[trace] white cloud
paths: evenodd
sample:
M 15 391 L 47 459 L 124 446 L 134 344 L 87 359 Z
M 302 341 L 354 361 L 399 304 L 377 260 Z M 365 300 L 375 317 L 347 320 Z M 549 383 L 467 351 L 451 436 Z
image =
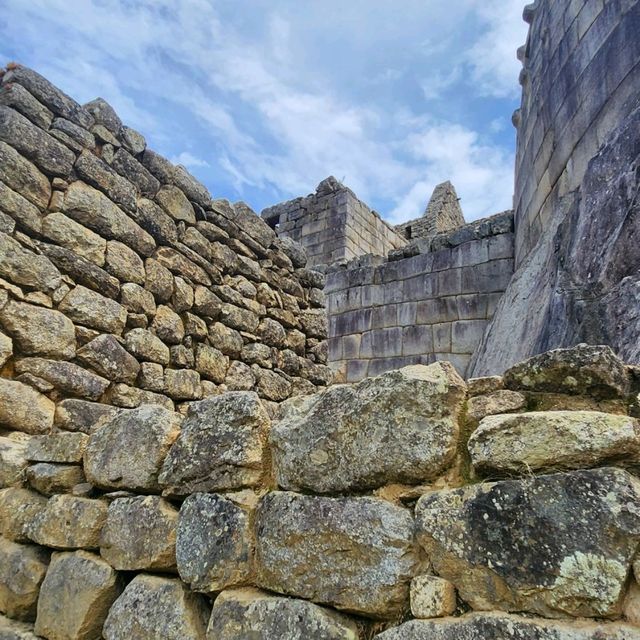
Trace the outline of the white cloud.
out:
M 209 167 L 210 165 L 207 161 L 197 157 L 187 151 L 183 151 L 179 155 L 171 157 L 171 162 L 182 165 L 187 168 L 194 167 Z

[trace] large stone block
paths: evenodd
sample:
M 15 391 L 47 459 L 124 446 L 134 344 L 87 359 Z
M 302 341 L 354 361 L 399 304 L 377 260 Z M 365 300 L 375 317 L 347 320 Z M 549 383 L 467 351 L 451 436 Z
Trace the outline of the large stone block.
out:
M 409 581 L 418 569 L 418 555 L 414 547 L 414 522 L 409 511 L 380 499 L 366 498 L 332 498 L 308 496 L 287 492 L 273 492 L 263 498 L 256 515 L 256 560 L 259 586 L 273 591 L 303 598 L 374 618 L 389 618 L 398 615 L 408 605 Z
M 42 211 L 48 207 L 51 194 L 51 187 L 48 178 L 32 164 L 25 159 L 12 147 L 0 141 L 0 180 L 14 191 L 19 193 Z
M 6 538 L 18 542 L 26 542 L 30 541 L 29 533 L 33 524 L 47 506 L 47 499 L 39 494 L 24 488 L 11 487 L 0 490 L 0 534 Z
M 609 623 L 586 623 L 582 621 L 575 623 L 566 623 L 536 618 L 529 618 L 497 612 L 491 613 L 473 613 L 457 618 L 446 618 L 438 620 L 412 620 L 375 636 L 375 640 L 488 640 L 492 639 L 513 640 L 640 640 L 640 629 L 627 624 Z
M 291 401 L 282 420 L 273 427 L 270 435 L 276 476 L 279 486 L 288 489 L 328 493 L 370 489 L 390 483 L 418 483 L 432 479 L 445 472 L 454 459 L 459 436 L 458 417 L 465 395 L 465 384 L 448 363 L 437 363 L 429 366 L 413 366 L 367 379 L 356 385 L 331 387 L 317 395 Z
M 139 574 L 129 584 L 111 608 L 103 628 L 103 637 L 107 640 L 204 640 L 210 609 L 204 597 L 190 592 L 179 580 L 148 575 Z
M 119 335 L 125 327 L 127 316 L 126 309 L 115 301 L 82 286 L 75 286 L 60 303 L 59 310 L 77 323 L 98 330 Z
M 475 609 L 499 609 L 543 614 L 548 617 L 614 617 L 621 613 L 622 597 L 630 567 L 640 536 L 640 484 L 633 476 L 619 469 L 606 468 L 588 471 L 579 471 L 471 486 L 461 489 L 440 491 L 422 496 L 416 508 L 417 538 L 427 552 L 438 575 L 454 583 L 462 599 Z
M 104 264 L 106 245 L 106 240 L 62 213 L 56 211 L 46 216 L 42 222 L 42 232 L 45 237 L 83 257 L 100 267 Z
M 103 560 L 94 554 L 82 551 L 53 554 L 47 574 L 42 585 L 37 608 L 37 615 L 34 632 L 50 640 L 94 640 L 101 637 L 101 630 L 110 608 L 123 589 L 115 571 Z
M 49 561 L 49 554 L 46 550 L 34 545 L 22 545 L 4 538 L 0 538 L 0 612 L 20 620 L 34 620 L 40 587 L 45 575 Z
M 2 378 L 0 382 L 0 426 L 32 434 L 45 433 L 49 431 L 53 424 L 55 405 L 52 401 L 29 386 L 19 382 Z
M 92 433 L 85 454 L 84 463 L 87 479 L 97 486 L 109 489 L 127 489 L 135 491 L 159 491 L 158 474 L 169 449 L 180 433 L 181 416 L 156 405 L 144 405 L 139 408 L 121 412 Z
M 118 407 L 114 407 L 109 405 L 73 398 L 63 400 L 57 404 L 55 412 L 55 426 L 70 431 L 78 431 L 87 434 L 100 427 L 103 422 L 109 420 L 121 411 Z
M 102 532 L 100 544 L 100 554 L 114 569 L 127 571 L 142 570 L 155 570 L 168 571 L 176 568 L 176 528 L 178 517 L 178 510 L 165 500 L 156 496 L 135 496 L 115 499 L 109 506 L 106 522 Z
M 59 271 L 47 257 L 36 254 L 26 249 L 12 237 L 0 231 L 0 276 L 18 285 L 27 287 L 46 292 L 53 291 L 61 284 L 61 275 Z
M 43 435 L 36 435 L 31 437 L 27 446 L 26 456 L 29 461 L 42 462 L 77 463 L 82 461 L 85 448 L 88 440 L 88 436 L 82 433 L 77 433 L 61 431 Z
M 207 640 L 229 640 L 273 640 L 277 638 L 284 640 L 358 640 L 360 633 L 356 623 L 337 613 L 304 600 L 280 597 L 255 589 L 247 588 L 224 591 L 216 598 L 207 631 Z
M 159 480 L 166 494 L 173 495 L 188 495 L 197 491 L 217 491 L 243 488 L 258 485 L 265 473 L 266 435 L 270 422 L 265 409 L 256 394 L 252 392 L 231 392 L 190 404 L 180 435 L 166 457 Z
M 137 328 L 128 332 L 125 337 L 125 342 L 127 350 L 139 359 L 157 363 L 164 365 L 168 365 L 170 361 L 170 353 L 169 349 L 161 340 L 146 329 Z
M 134 384 L 140 368 L 138 361 L 124 349 L 116 337 L 110 334 L 102 334 L 89 342 L 77 351 L 78 360 L 93 369 L 100 375 L 109 380 Z
M 89 549 L 99 548 L 100 533 L 106 519 L 107 505 L 104 501 L 61 494 L 55 495 L 48 500 L 46 507 L 34 519 L 29 528 L 29 536 L 35 543 L 61 550 L 82 548 Z
M 0 436 L 0 488 L 8 487 L 21 482 L 24 470 L 28 463 L 26 457 L 26 449 L 28 442 L 28 436 L 25 436 L 19 432 L 10 433 L 6 436 Z
M 154 239 L 107 197 L 99 191 L 80 181 L 74 181 L 65 193 L 64 206 L 64 212 L 79 223 L 91 229 L 106 239 L 117 240 L 128 246 L 144 256 L 150 256 L 156 247 Z
M 22 355 L 30 355 L 47 356 L 65 360 L 74 356 L 76 351 L 76 338 L 75 329 L 72 322 L 60 312 L 26 303 L 10 300 L 0 311 L 0 321 L 5 330 L 15 341 Z
M 0 640 L 39 640 L 39 637 L 33 633 L 33 625 L 29 623 L 13 620 L 0 614 Z
M 490 416 L 484 418 L 469 440 L 468 447 L 474 467 L 483 473 L 520 473 L 587 468 L 607 463 L 633 464 L 640 461 L 640 422 L 630 417 L 590 411 L 542 411 L 520 414 Z
M 629 393 L 629 379 L 624 365 L 609 346 L 599 346 L 580 345 L 567 349 L 558 349 L 535 356 L 508 369 L 504 375 L 504 384 L 508 389 L 573 394 L 588 394 L 600 399 L 624 397 Z
M 60 493 L 70 493 L 74 486 L 86 482 L 82 466 L 76 465 L 44 463 L 35 464 L 28 467 L 26 471 L 26 479 L 30 487 L 42 494 L 48 496 Z
M 256 499 L 251 493 L 247 496 L 240 494 L 225 496 L 216 494 L 197 493 L 188 497 L 182 505 L 178 524 L 176 553 L 178 570 L 182 580 L 190 585 L 192 590 L 206 592 L 216 592 L 226 588 L 249 583 L 252 576 L 254 546 L 252 524 L 252 512 Z M 250 501 L 243 504 L 243 496 Z

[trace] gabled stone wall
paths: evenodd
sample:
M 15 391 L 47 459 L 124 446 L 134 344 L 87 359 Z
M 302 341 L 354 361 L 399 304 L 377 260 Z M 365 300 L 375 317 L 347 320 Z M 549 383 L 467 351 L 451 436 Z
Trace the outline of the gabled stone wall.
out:
M 32 70 L 18 66 L 3 73 L 0 97 L 0 316 L 3 376 L 0 380 L 3 401 L 43 410 L 31 431 L 44 433 L 54 424 L 81 431 L 110 405 L 128 408 L 151 402 L 172 410 L 184 403 L 229 390 L 256 390 L 261 397 L 274 403 L 329 383 L 331 374 L 326 362 L 323 275 L 305 268 L 307 256 L 295 243 L 278 239 L 273 231 L 245 205 L 212 199 L 206 189 L 180 166 L 176 166 L 147 147 L 143 136 L 122 124 L 115 112 L 101 99 L 82 107 Z
M 325 289 L 329 322 L 329 364 L 336 372 L 338 379 L 352 382 L 406 365 L 446 360 L 452 362 L 463 376 L 503 293 L 513 274 L 514 237 L 512 212 L 506 212 L 430 238 L 420 239 L 390 254 L 388 260 L 369 256 L 329 270 Z

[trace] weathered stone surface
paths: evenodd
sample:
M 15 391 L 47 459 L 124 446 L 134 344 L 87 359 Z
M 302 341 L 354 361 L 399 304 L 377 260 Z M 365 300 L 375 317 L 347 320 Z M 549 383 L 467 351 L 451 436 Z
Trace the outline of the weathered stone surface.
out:
M 197 264 L 186 257 L 180 252 L 168 247 L 160 247 L 156 252 L 155 256 L 160 263 L 172 272 L 185 278 L 192 282 L 208 286 L 212 284 L 210 277 L 204 269 Z
M 75 322 L 98 330 L 118 335 L 122 333 L 126 323 L 126 309 L 116 302 L 82 286 L 76 286 L 64 297 L 59 306 L 59 310 L 69 317 Z
M 106 519 L 107 505 L 104 501 L 59 494 L 50 498 L 45 509 L 36 516 L 29 530 L 29 536 L 35 543 L 61 550 L 81 548 L 90 549 L 99 547 L 100 533 Z
M 501 390 L 504 388 L 504 384 L 502 376 L 496 376 L 488 376 L 468 379 L 467 382 L 469 396 L 472 397 L 478 395 L 489 394 L 495 391 Z
M 122 122 L 111 105 L 102 98 L 97 98 L 84 105 L 84 109 L 93 116 L 96 124 L 102 124 L 111 132 L 118 137 L 122 128 Z
M 27 158 L 31 160 L 44 172 L 55 176 L 66 177 L 71 171 L 75 157 L 72 151 L 36 126 L 18 112 L 4 105 L 0 105 L 0 140 L 6 142 Z
M 117 407 L 130 408 L 136 408 L 143 404 L 149 404 L 158 405 L 170 411 L 174 411 L 174 404 L 172 400 L 165 395 L 126 385 L 122 383 L 116 383 L 110 388 L 108 400 Z
M 85 477 L 83 471 L 82 466 L 65 464 L 53 464 L 44 462 L 31 465 L 26 471 L 26 477 L 28 485 L 40 493 L 48 496 L 59 493 L 69 493 L 74 486 L 85 482 Z
M 84 466 L 87 479 L 94 485 L 108 489 L 128 489 L 136 491 L 158 491 L 158 474 L 163 461 L 169 449 L 179 434 L 181 417 L 177 414 L 158 406 L 144 405 L 136 409 L 121 412 L 92 433 L 85 454 Z
M 9 335 L 14 339 L 22 354 L 27 355 L 42 355 L 65 359 L 72 358 L 75 354 L 75 330 L 73 324 L 64 314 L 54 310 L 11 300 L 0 310 L 0 322 Z
M 153 330 L 160 340 L 168 344 L 179 344 L 183 341 L 185 334 L 184 326 L 180 316 L 173 311 L 170 307 L 163 305 L 159 305 L 152 324 Z
M 127 326 L 134 328 L 145 328 L 148 324 L 148 317 L 152 317 L 156 311 L 156 303 L 153 294 L 139 285 L 132 282 L 126 282 L 121 287 L 120 291 L 121 295 L 120 300 L 121 304 L 126 308 L 129 313 L 127 320 Z M 133 314 L 138 314 L 143 316 L 140 321 L 133 324 Z
M 14 191 L 19 193 L 42 211 L 47 208 L 51 195 L 51 187 L 48 178 L 32 164 L 26 160 L 12 147 L 0 141 L 0 180 Z
M 31 490 L 15 487 L 0 490 L 0 534 L 6 538 L 18 542 L 30 542 L 29 532 L 34 520 L 45 510 L 47 503 L 47 499 Z
M 520 414 L 490 416 L 483 419 L 469 439 L 468 447 L 475 470 L 487 473 L 526 473 L 530 472 L 587 468 L 600 465 L 620 463 L 629 464 L 640 461 L 640 422 L 633 418 L 591 411 L 545 411 Z
M 233 494 L 226 497 L 218 494 L 197 493 L 189 496 L 182 505 L 178 522 L 176 552 L 178 570 L 182 580 L 190 585 L 192 590 L 206 592 L 215 592 L 226 588 L 249 583 L 252 574 L 253 556 L 253 536 L 251 514 L 252 509 L 255 505 L 242 504 L 240 495 L 234 500 Z
M 217 383 L 223 383 L 225 379 L 226 374 L 229 364 L 229 358 L 216 348 L 203 344 L 196 345 L 195 360 L 195 368 L 201 375 L 207 379 Z
M 143 260 L 137 253 L 122 243 L 111 239 L 107 244 L 105 259 L 106 263 L 104 268 L 121 282 L 132 282 L 140 285 L 144 285 L 145 279 L 145 272 Z
M 24 470 L 27 465 L 26 452 L 26 448 L 28 444 L 28 437 L 18 432 L 0 436 L 0 488 L 8 487 L 20 482 Z
M 172 183 L 181 189 L 188 198 L 202 207 L 207 208 L 211 202 L 211 197 L 207 189 L 181 165 L 175 165 L 172 175 Z
M 24 358 L 16 362 L 15 369 L 16 373 L 21 374 L 27 373 L 43 379 L 50 383 L 57 389 L 67 394 L 77 396 L 91 400 L 97 400 L 106 390 L 109 385 L 109 381 L 73 363 L 69 362 L 33 357 L 31 358 Z
M 53 119 L 53 114 L 24 88 L 20 84 L 6 83 L 0 89 L 0 103 L 13 108 L 29 119 L 37 126 L 45 130 L 49 128 Z
M 102 193 L 80 181 L 74 181 L 65 193 L 64 206 L 64 212 L 81 224 L 91 229 L 103 237 L 112 240 L 117 240 L 145 256 L 151 255 L 155 248 L 155 242 L 153 238 Z
M 122 590 L 117 574 L 107 563 L 94 554 L 83 551 L 71 553 L 53 553 L 50 566 L 41 588 L 34 632 L 50 640 L 93 640 L 101 637 L 102 626 L 107 616 L 109 609 Z
M 215 640 L 222 638 L 229 640 L 271 640 L 277 638 L 281 640 L 358 640 L 360 634 L 357 625 L 346 617 L 307 601 L 280 597 L 252 588 L 225 590 L 216 598 L 207 631 L 207 640 Z
M 175 400 L 197 400 L 202 398 L 202 391 L 200 375 L 197 371 L 190 369 L 166 369 L 164 377 L 164 386 L 166 394 L 171 398 Z M 193 358 L 193 353 L 189 352 Z
M 178 187 L 171 185 L 163 185 L 157 193 L 155 198 L 159 205 L 173 218 L 179 221 L 181 220 L 191 224 L 195 224 L 196 220 L 194 211 L 192 206 L 182 191 Z
M 103 629 L 103 637 L 107 640 L 204 640 L 210 609 L 204 597 L 190 592 L 179 580 L 139 574 L 129 584 L 111 608 Z
M 125 149 L 121 148 L 115 153 L 112 166 L 118 173 L 134 185 L 139 193 L 144 196 L 153 198 L 157 192 L 160 186 L 159 181 L 140 163 L 134 158 Z
M 78 360 L 109 380 L 134 384 L 140 368 L 138 361 L 123 348 L 118 340 L 112 334 L 102 334 L 79 349 L 76 355 Z
M 227 371 L 225 382 L 229 391 L 247 391 L 253 389 L 256 380 L 251 368 L 243 362 L 237 361 L 232 361 Z
M 64 118 L 57 118 L 52 122 L 50 133 L 75 151 L 79 152 L 86 148 L 93 150 L 96 146 L 95 138 L 91 133 L 82 127 Z M 64 134 L 61 137 L 60 133 Z
M 467 406 L 467 416 L 475 421 L 480 421 L 486 416 L 517 411 L 524 408 L 527 403 L 526 397 L 519 392 L 507 390 L 497 390 L 487 394 L 470 397 Z
M 22 620 L 34 620 L 40 587 L 45 575 L 49 561 L 49 552 L 34 545 L 23 545 L 0 537 L 0 611 L 8 616 Z
M 178 242 L 178 235 L 176 223 L 165 211 L 154 202 L 145 198 L 140 198 L 137 203 L 137 210 L 131 215 L 141 227 L 155 239 L 158 244 L 164 245 L 175 246 Z
M 104 264 L 106 245 L 106 241 L 97 234 L 60 212 L 55 212 L 46 216 L 42 222 L 42 233 L 45 237 L 83 257 L 99 266 Z
M 18 193 L 11 189 L 0 180 L 0 210 L 14 221 L 18 228 L 27 232 L 36 234 L 40 233 L 42 224 L 40 212 L 36 206 L 31 203 Z M 3 229 L 4 233 L 9 233 L 9 229 Z
M 209 325 L 209 340 L 212 346 L 216 348 L 225 354 L 233 358 L 239 358 L 243 346 L 243 340 L 241 335 L 235 330 L 226 326 L 218 321 Z
M 0 231 L 0 276 L 9 280 L 15 284 L 33 288 L 39 291 L 51 291 L 57 288 L 61 283 L 61 274 L 46 256 L 36 254 L 26 249 L 12 237 Z
M 105 525 L 102 531 L 100 546 L 100 554 L 113 567 L 118 570 L 157 570 L 168 571 L 176 568 L 176 526 L 178 518 L 178 510 L 165 500 L 156 496 L 138 496 L 116 499 L 110 504 Z
M 81 462 L 88 439 L 86 434 L 60 431 L 44 435 L 36 435 L 31 437 L 27 445 L 26 456 L 29 461 L 38 462 L 49 462 L 70 463 Z
M 157 364 L 168 365 L 170 361 L 170 352 L 168 347 L 157 337 L 147 330 L 141 328 L 137 328 L 128 332 L 125 337 L 125 341 L 127 350 L 139 359 L 159 363 Z
M 289 258 L 295 268 L 305 268 L 307 261 L 307 255 L 305 250 L 302 245 L 287 237 L 279 237 L 274 240 L 274 245 L 283 251 Z
M 45 433 L 49 431 L 53 423 L 55 405 L 52 401 L 29 386 L 16 381 L 0 378 L 0 426 L 32 434 Z
M 116 407 L 104 404 L 77 399 L 65 399 L 57 404 L 55 412 L 55 425 L 60 428 L 72 431 L 78 431 L 89 434 L 94 430 L 100 427 L 103 422 L 107 421 L 122 411 Z
M 629 569 L 640 535 L 640 489 L 637 479 L 620 469 L 605 468 L 478 485 L 427 494 L 419 500 L 416 511 L 418 541 L 426 550 L 437 573 L 455 584 L 462 599 L 475 609 L 499 609 L 536 613 L 551 617 L 612 617 L 620 614 L 622 595 Z
M 272 492 L 263 498 L 256 514 L 256 561 L 258 573 L 257 583 L 260 587 L 330 605 L 337 608 L 377 618 L 394 617 L 408 605 L 409 580 L 418 568 L 418 558 L 413 543 L 413 519 L 409 511 L 382 500 L 370 498 L 333 498 L 306 496 L 288 492 Z
M 266 433 L 270 423 L 268 416 L 257 395 L 252 392 L 231 392 L 189 405 L 187 416 L 183 424 L 181 433 L 164 461 L 159 479 L 166 493 L 172 495 L 186 495 L 199 491 L 217 491 L 243 488 L 257 485 L 265 474 L 264 464 Z
M 40 640 L 33 632 L 33 625 L 26 622 L 24 622 L 13 620 L 0 614 L 0 640 Z
M 455 586 L 450 582 L 435 576 L 428 575 L 417 576 L 411 581 L 410 594 L 411 613 L 416 618 L 432 618 L 448 616 L 453 614 L 457 606 Z
M 186 311 L 192 308 L 194 304 L 194 291 L 191 285 L 181 277 L 177 276 L 173 280 L 174 284 L 173 295 L 171 299 L 171 303 L 175 311 L 179 313 Z
M 496 612 L 494 613 L 473 613 L 457 618 L 448 618 L 437 620 L 412 620 L 375 636 L 375 640 L 487 640 L 492 639 L 513 640 L 638 640 L 640 636 L 640 629 L 626 624 L 587 623 L 582 621 L 574 623 L 566 623 L 535 618 L 529 618 Z
M 6 363 L 13 355 L 13 342 L 11 338 L 3 333 L 0 332 L 0 368 L 2 368 Z
M 80 179 L 95 187 L 104 193 L 114 202 L 129 211 L 135 209 L 136 203 L 136 194 L 133 185 L 119 174 L 106 163 L 90 151 L 83 151 L 75 162 L 75 169 Z
M 624 365 L 608 346 L 597 346 L 579 345 L 573 348 L 553 350 L 531 358 L 510 368 L 504 375 L 505 386 L 509 389 L 574 394 L 586 394 L 603 399 L 627 396 L 629 389 L 629 382 Z
M 281 402 L 287 399 L 291 392 L 291 383 L 285 378 L 277 373 L 270 370 L 261 368 L 255 365 L 252 368 L 257 382 L 256 389 L 260 397 L 276 402 Z
M 294 490 L 305 489 L 320 493 L 326 493 L 374 488 L 389 483 L 417 483 L 434 478 L 443 473 L 454 459 L 458 440 L 458 419 L 465 393 L 464 383 L 449 363 L 437 363 L 429 366 L 413 366 L 365 380 L 354 386 L 339 385 L 301 401 L 291 401 L 284 419 L 273 427 L 270 435 L 277 481 L 281 487 Z

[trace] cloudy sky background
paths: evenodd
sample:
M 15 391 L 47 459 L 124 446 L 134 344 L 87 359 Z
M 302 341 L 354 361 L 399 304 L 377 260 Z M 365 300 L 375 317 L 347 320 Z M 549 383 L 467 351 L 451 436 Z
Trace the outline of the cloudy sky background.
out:
M 100 96 L 113 105 L 125 123 L 144 133 L 150 147 L 184 165 L 209 188 L 213 196 L 245 201 L 256 210 L 313 191 L 320 180 L 331 174 L 352 188 L 360 197 L 394 224 L 420 215 L 436 183 L 450 178 L 457 188 L 468 221 L 512 206 L 514 134 L 509 118 L 519 102 L 517 47 L 524 43 L 527 28 L 521 18 L 524 0 L 0 0 L 0 64 L 14 60 L 36 69 L 81 103 Z

